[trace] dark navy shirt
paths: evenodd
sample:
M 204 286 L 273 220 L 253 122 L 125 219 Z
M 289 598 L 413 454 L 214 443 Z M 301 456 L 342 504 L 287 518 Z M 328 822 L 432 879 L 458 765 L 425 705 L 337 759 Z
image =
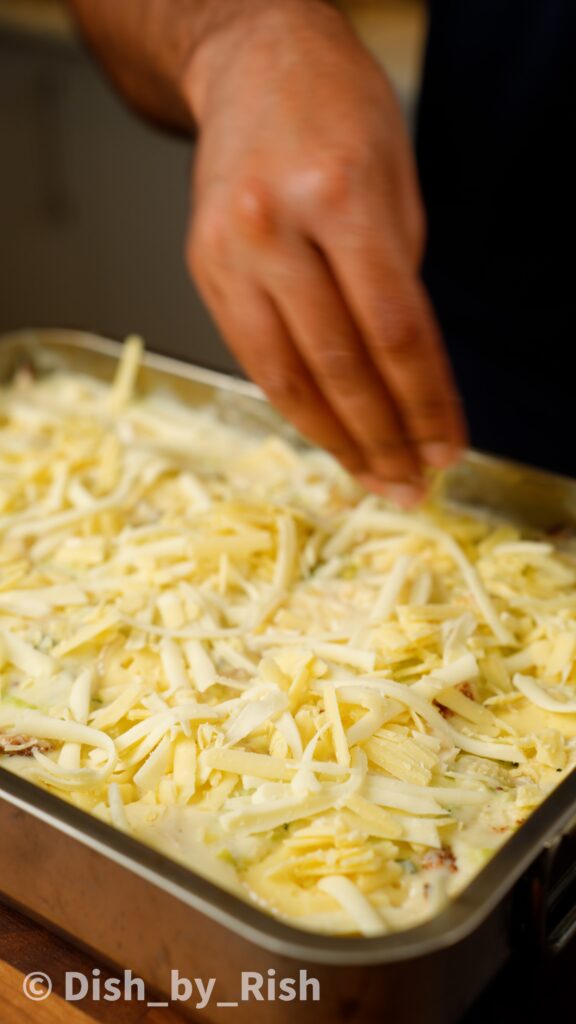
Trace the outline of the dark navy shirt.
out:
M 439 316 L 468 414 L 474 446 L 576 476 L 576 0 L 430 0 L 431 21 L 418 122 L 417 148 L 422 186 L 429 219 L 429 239 L 423 274 Z

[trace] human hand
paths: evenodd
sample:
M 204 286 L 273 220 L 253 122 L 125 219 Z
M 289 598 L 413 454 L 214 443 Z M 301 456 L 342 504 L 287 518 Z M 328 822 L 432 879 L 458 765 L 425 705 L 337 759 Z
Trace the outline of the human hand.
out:
M 329 451 L 368 487 L 407 506 L 424 494 L 423 469 L 428 466 L 440 468 L 455 460 L 466 440 L 462 412 L 431 305 L 418 276 L 424 241 L 424 219 L 411 148 L 392 87 L 340 14 L 321 0 L 284 0 L 281 5 L 253 0 L 209 33 L 197 49 L 183 78 L 185 92 L 201 133 L 194 179 L 194 210 L 187 251 L 189 263 L 202 294 L 233 353 L 274 404 L 306 436 Z

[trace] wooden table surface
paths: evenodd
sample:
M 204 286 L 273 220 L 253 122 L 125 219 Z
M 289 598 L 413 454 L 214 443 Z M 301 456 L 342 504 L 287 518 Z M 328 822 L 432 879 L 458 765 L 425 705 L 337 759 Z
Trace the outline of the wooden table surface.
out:
M 185 1017 L 171 1008 L 153 1009 L 143 1002 L 119 1000 L 115 1002 L 97 1001 L 87 998 L 77 1002 L 66 1002 L 64 998 L 64 979 L 66 971 L 76 971 L 91 979 L 93 970 L 98 967 L 101 971 L 101 981 L 116 975 L 91 957 L 22 915 L 0 903 L 0 1021 L 4 1024 L 95 1024 L 184 1024 L 190 1024 L 190 1017 Z M 33 972 L 41 972 L 49 976 L 53 983 L 53 989 L 48 998 L 38 1001 L 25 997 L 23 986 L 25 978 Z M 147 991 L 148 1000 L 154 1000 L 154 993 Z

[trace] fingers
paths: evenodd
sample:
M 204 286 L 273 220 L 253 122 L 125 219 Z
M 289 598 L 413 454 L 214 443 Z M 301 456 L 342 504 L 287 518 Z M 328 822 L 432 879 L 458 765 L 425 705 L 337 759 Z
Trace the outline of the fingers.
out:
M 424 493 L 418 458 L 408 443 L 385 381 L 372 361 L 361 336 L 324 259 L 313 247 L 302 240 L 285 241 L 280 257 L 268 261 L 266 283 L 298 349 L 317 386 L 338 416 L 346 431 L 355 440 L 372 479 L 368 485 L 403 500 L 417 500 Z
M 369 487 L 404 505 L 414 505 L 425 493 L 423 466 L 440 468 L 454 461 L 466 439 L 460 407 L 434 318 L 405 247 L 394 240 L 393 217 L 384 225 L 382 197 L 371 191 L 369 212 L 364 201 L 358 208 L 338 209 L 336 216 L 308 224 L 313 244 L 295 224 L 295 212 L 285 220 L 268 191 L 251 186 L 240 191 L 230 206 L 212 187 L 213 203 L 205 205 L 192 233 L 189 255 L 192 270 L 226 340 L 250 376 L 261 386 L 275 406 L 306 436 L 329 451 Z M 224 216 L 228 204 L 233 216 Z
M 305 364 L 296 350 L 278 312 L 267 294 L 244 282 L 227 291 L 223 290 L 216 296 L 211 286 L 200 283 L 203 295 L 230 347 L 248 374 L 262 389 L 279 412 L 293 423 L 303 435 L 329 452 L 351 472 L 357 475 L 367 472 L 365 463 L 356 443 L 343 426 L 314 381 Z
M 380 240 L 377 227 L 373 227 L 369 237 L 361 235 L 348 244 L 343 234 L 328 233 L 323 242 L 335 276 L 365 340 L 373 360 L 387 384 L 406 433 L 412 440 L 423 463 L 440 469 L 455 460 L 466 441 L 466 432 L 460 403 L 432 310 L 423 289 L 401 255 L 397 256 Z

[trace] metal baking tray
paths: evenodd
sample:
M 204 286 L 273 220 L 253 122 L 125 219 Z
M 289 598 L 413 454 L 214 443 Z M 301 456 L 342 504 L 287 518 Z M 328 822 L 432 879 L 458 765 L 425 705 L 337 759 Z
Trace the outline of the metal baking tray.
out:
M 98 958 L 143 978 L 150 987 L 170 998 L 172 971 L 188 978 L 217 979 L 208 1006 L 196 1010 L 197 995 L 177 1006 L 195 1019 L 217 1024 L 226 1021 L 284 1024 L 297 1013 L 302 1024 L 373 1024 L 386 1019 L 398 1024 L 450 1024 L 457 1021 L 515 950 L 551 956 L 565 948 L 576 932 L 576 772 L 566 779 L 540 806 L 455 900 L 431 921 L 407 931 L 370 939 L 327 937 L 304 932 L 276 920 L 145 845 L 10 772 L 0 768 L 0 898 L 90 951 Z M 471 453 L 447 487 L 446 500 L 488 505 L 490 510 L 566 535 L 576 527 L 576 485 L 571 481 Z M 119 345 L 78 332 L 35 330 L 0 337 L 0 379 L 7 380 L 23 364 L 45 373 L 58 365 L 110 380 L 119 351 Z M 166 387 L 191 403 L 218 402 L 224 416 L 281 428 L 256 388 L 246 382 L 148 353 L 138 382 L 142 389 Z M 257 973 L 276 982 L 276 999 L 241 1000 L 243 971 Z M 311 984 L 304 992 L 309 998 L 286 1002 L 277 997 L 279 979 L 304 977 L 319 982 L 320 999 L 315 1001 Z

